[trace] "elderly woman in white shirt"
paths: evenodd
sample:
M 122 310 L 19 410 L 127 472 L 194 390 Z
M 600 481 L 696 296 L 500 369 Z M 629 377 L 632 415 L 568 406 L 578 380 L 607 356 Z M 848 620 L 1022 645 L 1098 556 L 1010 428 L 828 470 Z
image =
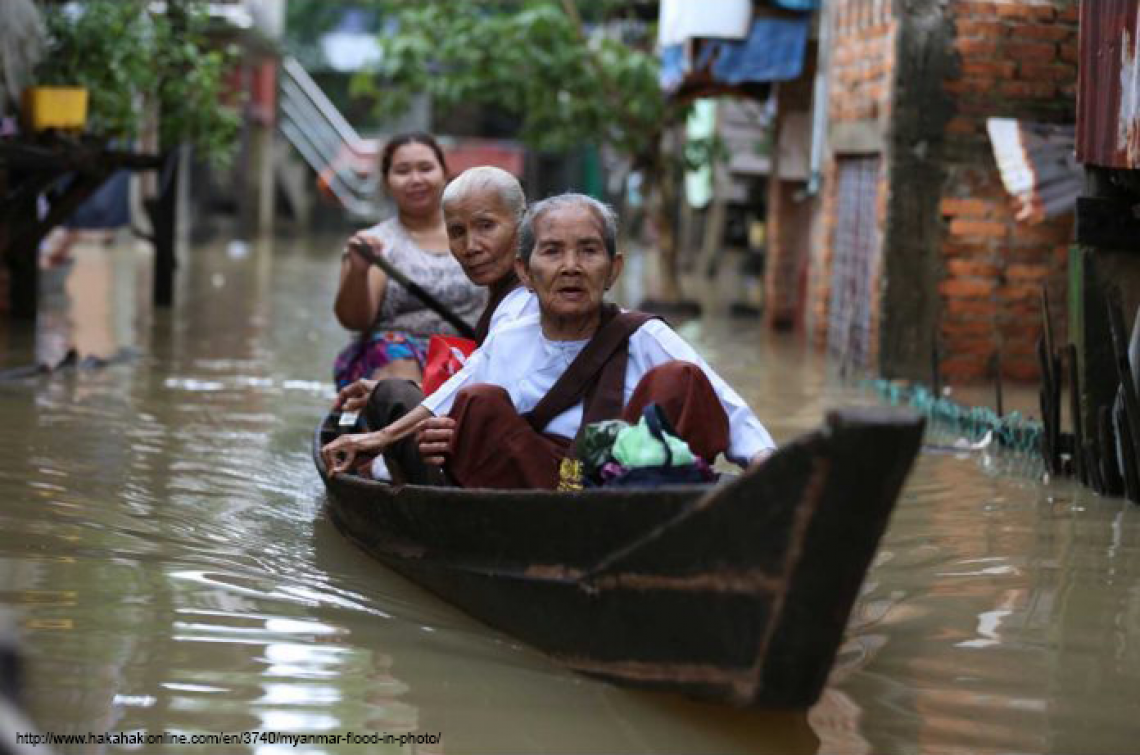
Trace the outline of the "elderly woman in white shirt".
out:
M 637 313 L 620 313 L 603 298 L 621 273 L 623 258 L 616 248 L 616 220 L 610 208 L 585 195 L 567 194 L 540 201 L 529 210 L 523 222 L 516 269 L 525 286 L 539 297 L 539 315 L 520 319 L 494 332 L 460 371 L 411 413 L 375 434 L 342 436 L 322 449 L 332 473 L 350 469 L 358 453 L 377 452 L 421 428 L 423 421 L 436 417 L 420 439 L 420 450 L 429 461 L 444 462 L 453 480 L 465 487 L 557 487 L 559 466 L 584 422 L 620 417 L 635 421 L 648 402 L 660 405 L 677 432 L 697 454 L 711 462 L 720 453 L 741 466 L 759 463 L 775 449 L 770 435 L 741 398 L 665 323 Z
M 443 189 L 441 203 L 450 252 L 472 284 L 488 289 L 488 300 L 475 328 L 475 342 L 481 344 L 490 332 L 518 319 L 538 312 L 537 299 L 521 285 L 513 266 L 518 247 L 519 226 L 525 212 L 526 199 L 519 181 L 507 171 L 491 166 L 478 166 L 464 171 Z M 362 378 L 342 389 L 334 402 L 334 410 L 363 411 L 365 426 L 370 429 L 384 428 L 420 404 L 424 397 L 418 383 L 399 379 L 379 380 Z M 386 456 L 400 472 L 408 476 L 439 481 L 439 477 L 426 468 L 412 438 L 386 450 Z

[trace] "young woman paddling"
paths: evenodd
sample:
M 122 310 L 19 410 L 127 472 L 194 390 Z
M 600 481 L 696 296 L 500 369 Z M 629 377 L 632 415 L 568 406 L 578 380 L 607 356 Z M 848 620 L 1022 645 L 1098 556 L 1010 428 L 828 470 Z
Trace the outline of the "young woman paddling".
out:
M 530 208 L 523 223 L 517 273 L 539 300 L 540 317 L 521 319 L 493 333 L 459 373 L 405 417 L 374 434 L 341 436 L 321 451 L 332 473 L 347 471 L 357 453 L 380 450 L 417 430 L 425 419 L 438 417 L 423 434 L 420 449 L 430 461 L 445 461 L 452 478 L 464 487 L 556 487 L 560 462 L 583 422 L 614 418 L 636 419 L 645 405 L 657 402 L 694 452 L 711 462 L 720 452 L 739 465 L 759 464 L 775 447 L 770 435 L 744 402 L 667 324 L 635 313 L 622 313 L 604 302 L 604 294 L 620 275 L 624 258 L 616 251 L 616 222 L 611 209 L 591 198 L 573 194 L 547 199 Z M 580 358 L 597 355 L 603 340 L 616 345 L 591 371 L 582 371 Z M 587 384 L 574 384 L 579 374 L 586 374 Z
M 361 334 L 337 358 L 333 372 L 338 388 L 343 388 L 359 378 L 396 377 L 420 381 L 430 335 L 439 333 L 455 334 L 455 328 L 360 254 L 351 251 L 353 244 L 365 244 L 463 319 L 473 324 L 487 299 L 485 291 L 470 281 L 450 252 L 440 203 L 447 170 L 442 150 L 431 136 L 420 132 L 397 135 L 386 144 L 381 155 L 380 171 L 383 184 L 396 205 L 397 215 L 353 236 L 343 255 L 339 287 L 333 311 L 342 325 Z

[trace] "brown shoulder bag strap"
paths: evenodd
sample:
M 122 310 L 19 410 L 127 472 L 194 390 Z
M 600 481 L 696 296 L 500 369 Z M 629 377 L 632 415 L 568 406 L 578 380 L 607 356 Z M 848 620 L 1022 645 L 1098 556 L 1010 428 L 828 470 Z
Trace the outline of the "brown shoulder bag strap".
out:
M 625 403 L 625 378 L 628 361 L 628 338 L 647 321 L 654 317 L 638 312 L 628 312 L 618 316 L 629 320 L 631 327 L 621 348 L 617 349 L 601 369 L 598 376 L 587 389 L 584 395 L 583 417 L 579 430 L 579 435 L 588 424 L 621 417 Z
M 534 429 L 540 432 L 557 416 L 576 404 L 595 388 L 603 371 L 616 355 L 620 353 L 622 382 L 618 390 L 623 393 L 627 345 L 630 336 L 653 316 L 639 312 L 621 312 L 616 305 L 608 304 L 603 307 L 602 324 L 597 332 L 548 392 L 531 411 L 523 415 Z M 623 404 L 623 396 L 619 394 L 617 412 L 619 415 Z M 605 393 L 612 398 L 612 388 Z

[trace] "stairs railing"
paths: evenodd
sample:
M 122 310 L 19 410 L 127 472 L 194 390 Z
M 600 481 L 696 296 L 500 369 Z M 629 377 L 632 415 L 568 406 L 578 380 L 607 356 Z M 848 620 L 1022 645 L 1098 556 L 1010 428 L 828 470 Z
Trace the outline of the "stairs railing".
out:
M 376 158 L 376 142 L 361 138 L 308 73 L 294 58 L 288 57 L 282 61 L 279 83 L 280 105 L 279 130 L 321 179 L 350 215 L 363 219 L 376 218 L 377 200 L 374 165 Z M 358 166 L 367 166 L 362 171 Z

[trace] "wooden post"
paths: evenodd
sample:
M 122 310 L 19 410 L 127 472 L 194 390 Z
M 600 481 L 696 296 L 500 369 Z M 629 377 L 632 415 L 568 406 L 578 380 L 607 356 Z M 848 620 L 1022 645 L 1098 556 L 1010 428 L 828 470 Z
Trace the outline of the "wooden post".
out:
M 1101 466 L 1100 461 L 1096 453 L 1095 446 L 1091 441 L 1085 441 L 1082 449 L 1084 469 L 1089 484 L 1097 494 L 1103 495 L 1106 493 L 1105 484 L 1101 475 Z
M 1098 431 L 1093 427 L 1099 420 L 1099 407 L 1111 405 L 1115 397 L 1117 384 L 1114 353 L 1107 313 L 1106 282 L 1102 264 L 1093 250 L 1083 249 L 1072 256 L 1074 298 L 1076 302 L 1071 331 L 1072 339 L 1077 345 L 1080 356 L 1080 384 L 1086 435 L 1095 440 Z
M 1133 502 L 1140 503 L 1140 475 L 1135 464 L 1129 462 L 1136 458 L 1137 447 L 1134 443 L 1131 425 L 1127 417 L 1127 411 L 1125 411 L 1124 421 L 1120 423 L 1120 433 L 1121 455 L 1123 462 L 1123 468 L 1124 488 L 1126 497 Z
M 1043 336 L 1038 339 L 1037 348 L 1039 364 L 1041 369 L 1042 383 L 1039 393 L 1039 400 L 1043 423 L 1042 450 L 1050 474 L 1059 475 L 1063 469 L 1060 456 L 1059 403 L 1056 398 L 1059 394 L 1055 384 L 1055 360 L 1048 351 L 1047 336 Z
M 1004 416 L 1001 352 L 1000 349 L 995 351 L 993 358 L 993 368 L 995 384 L 995 409 L 996 413 L 999 418 Z
M 1076 477 L 1083 484 L 1088 484 L 1088 478 L 1084 456 L 1084 437 L 1080 403 L 1078 357 L 1076 346 L 1070 342 L 1066 347 L 1069 376 L 1070 407 L 1073 430 L 1073 448 L 1072 459 Z
M 1137 397 L 1136 389 L 1128 354 L 1128 337 L 1120 309 L 1119 290 L 1110 292 L 1107 302 L 1109 321 L 1116 361 L 1117 371 L 1120 381 L 1119 395 L 1122 397 L 1124 410 L 1124 425 L 1128 432 L 1120 434 L 1127 439 L 1123 461 L 1126 485 L 1130 469 L 1135 478 L 1136 486 L 1129 492 L 1129 499 L 1140 503 L 1140 460 L 1137 456 L 1135 442 L 1140 442 L 1140 401 Z
M 932 390 L 936 399 L 941 398 L 940 363 L 940 357 L 938 345 L 937 333 L 932 341 L 931 358 L 931 382 Z
M 1120 496 L 1124 491 L 1123 482 L 1117 460 L 1117 453 L 1114 428 L 1112 420 L 1110 407 L 1106 405 L 1101 405 L 1098 412 L 1098 435 L 1101 476 L 1104 487 L 1104 494 L 1112 496 Z
M 10 216 L 13 221 L 9 227 L 8 240 L 5 253 L 10 274 L 9 286 L 10 315 L 16 320 L 33 321 L 37 318 L 39 283 L 38 249 L 42 237 L 35 234 L 24 232 L 28 225 L 27 221 L 22 222 L 19 218 L 32 219 L 36 218 L 36 200 L 34 196 L 28 201 L 19 201 L 14 204 Z
M 9 268 L 9 293 L 10 315 L 17 320 L 34 321 L 37 315 L 39 282 L 38 251 L 40 242 L 48 229 L 38 231 L 40 224 L 38 216 L 38 196 L 58 178 L 58 173 L 29 174 L 26 169 L 21 169 L 22 180 L 14 186 L 9 186 L 0 197 L 0 222 L 4 227 L 3 238 L 0 242 L 0 250 Z M 12 177 L 8 172 L 8 181 L 10 185 Z
M 165 153 L 158 184 L 158 196 L 144 201 L 144 206 L 151 221 L 153 235 L 152 240 L 155 251 L 155 266 L 152 290 L 153 302 L 156 306 L 169 307 L 174 303 L 174 276 L 177 265 L 176 252 L 176 222 L 178 191 L 179 150 L 175 149 Z
M 1045 349 L 1045 336 L 1040 336 L 1037 340 L 1036 349 L 1041 377 L 1041 384 L 1039 390 L 1039 409 L 1041 413 L 1043 429 L 1041 437 L 1041 451 L 1048 470 L 1052 473 L 1053 469 L 1053 456 L 1050 427 L 1052 420 L 1049 402 L 1047 398 L 1049 394 L 1049 369 L 1048 360 Z
M 1043 340 L 1044 355 L 1040 355 L 1042 360 L 1043 376 L 1047 377 L 1043 386 L 1043 402 L 1047 402 L 1051 421 L 1046 426 L 1046 431 L 1049 435 L 1049 446 L 1051 450 L 1050 464 L 1054 474 L 1061 474 L 1063 470 L 1061 455 L 1062 446 L 1061 439 L 1061 404 L 1060 363 L 1055 346 L 1047 286 L 1043 284 L 1041 290 L 1042 312 L 1044 329 Z

